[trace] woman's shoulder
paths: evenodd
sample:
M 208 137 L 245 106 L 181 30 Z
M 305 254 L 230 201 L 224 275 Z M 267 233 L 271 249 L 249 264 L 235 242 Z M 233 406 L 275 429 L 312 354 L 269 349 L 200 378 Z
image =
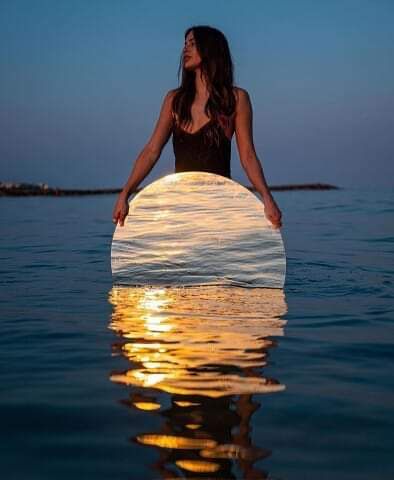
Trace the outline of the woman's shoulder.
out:
M 173 98 L 176 94 L 176 93 L 180 91 L 180 87 L 168 90 L 166 95 L 171 98 Z
M 238 86 L 233 86 L 233 90 L 236 96 L 238 102 L 238 100 L 240 100 L 244 99 L 244 98 L 249 96 L 248 91 L 245 89 Z
M 237 86 L 233 86 L 234 96 L 235 94 L 236 103 L 235 110 L 233 115 L 235 116 L 237 112 L 238 112 L 246 107 L 244 106 L 250 104 L 250 99 L 249 94 L 247 90 L 241 87 Z
M 164 102 L 169 102 L 167 103 L 172 104 L 172 102 L 176 94 L 179 90 L 179 88 L 174 88 L 176 89 L 170 89 L 165 92 L 164 97 Z

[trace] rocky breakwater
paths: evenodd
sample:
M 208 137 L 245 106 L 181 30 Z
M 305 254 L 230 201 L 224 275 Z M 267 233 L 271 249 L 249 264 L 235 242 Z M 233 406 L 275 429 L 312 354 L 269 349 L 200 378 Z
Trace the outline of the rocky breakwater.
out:
M 83 195 L 110 194 L 120 193 L 121 189 L 119 188 L 89 189 L 67 189 L 56 187 L 50 187 L 45 183 L 39 183 L 35 184 L 29 183 L 0 182 L 0 196 L 25 196 L 46 195 L 50 196 Z M 273 191 L 300 190 L 325 190 L 338 189 L 339 187 L 333 185 L 321 183 L 310 183 L 308 184 L 289 184 L 272 186 L 268 187 Z M 252 191 L 255 191 L 254 187 L 250 186 L 245 187 Z M 140 187 L 131 193 L 136 193 L 142 189 Z

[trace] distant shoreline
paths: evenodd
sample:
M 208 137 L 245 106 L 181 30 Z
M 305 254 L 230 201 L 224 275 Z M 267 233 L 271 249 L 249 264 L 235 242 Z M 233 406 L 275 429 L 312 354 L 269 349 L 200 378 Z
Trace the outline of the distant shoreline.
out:
M 55 187 L 50 187 L 46 184 L 39 183 L 39 184 L 4 182 L 0 182 L 0 196 L 70 196 L 94 195 L 109 194 L 114 194 L 118 193 L 123 189 L 119 188 L 84 189 L 67 189 Z M 269 186 L 271 191 L 305 190 L 325 190 L 340 189 L 340 187 L 333 185 L 321 183 L 311 183 L 307 184 L 290 184 Z M 146 187 L 140 187 L 129 194 L 137 193 Z M 245 185 L 245 187 L 251 191 L 256 191 L 254 187 Z

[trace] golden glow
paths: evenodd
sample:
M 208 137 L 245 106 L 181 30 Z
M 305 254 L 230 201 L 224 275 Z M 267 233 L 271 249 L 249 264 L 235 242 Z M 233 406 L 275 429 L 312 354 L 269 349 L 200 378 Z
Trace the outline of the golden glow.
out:
M 139 414 L 147 416 L 152 412 L 161 423 L 156 432 L 142 433 L 133 437 L 138 443 L 163 449 L 160 453 L 162 460 L 193 474 L 214 473 L 220 478 L 228 472 L 228 463 L 221 460 L 247 462 L 247 468 L 255 461 L 268 455 L 269 451 L 254 447 L 250 440 L 252 429 L 250 425 L 251 412 L 255 411 L 252 394 L 269 394 L 282 391 L 287 387 L 275 379 L 265 377 L 263 372 L 270 356 L 268 350 L 277 346 L 279 337 L 283 335 L 286 322 L 283 317 L 287 310 L 284 293 L 281 289 L 249 289 L 234 287 L 211 286 L 164 288 L 114 286 L 109 295 L 113 310 L 109 327 L 125 342 L 115 342 L 114 349 L 129 361 L 125 370 L 111 373 L 109 380 L 132 388 L 130 399 L 126 404 L 140 410 Z M 216 419 L 220 420 L 219 434 Z M 168 399 L 163 391 L 171 395 Z
M 196 402 L 180 401 L 174 401 L 174 404 L 178 405 L 176 406 L 184 407 L 197 406 L 201 404 Z
M 152 411 L 152 410 L 156 410 L 161 408 L 161 406 L 159 403 L 149 402 L 133 402 L 133 405 L 137 408 L 141 410 Z
M 138 301 L 138 307 L 146 309 L 148 311 L 160 311 L 164 306 L 171 301 L 166 297 L 166 290 L 162 288 L 153 288 L 151 289 L 146 289 L 143 296 Z
M 176 465 L 184 469 L 192 472 L 203 473 L 217 472 L 220 468 L 220 464 L 199 460 L 179 460 L 175 461 Z
M 137 425 L 156 425 L 155 431 L 145 431 L 132 437 L 139 444 L 162 449 L 153 468 L 163 476 L 173 475 L 177 467 L 188 477 L 228 478 L 233 462 L 237 461 L 239 470 L 233 473 L 234 479 L 243 474 L 249 478 L 260 478 L 261 470 L 253 470 L 253 462 L 270 454 L 268 450 L 253 446 L 251 418 L 254 412 L 270 402 L 254 402 L 253 394 L 272 394 L 283 391 L 286 387 L 276 379 L 267 376 L 271 350 L 277 347 L 287 321 L 283 318 L 287 311 L 283 287 L 285 272 L 285 256 L 281 237 L 266 218 L 261 200 L 239 184 L 223 177 L 202 172 L 184 172 L 164 177 L 146 187 L 130 202 L 130 212 L 123 227 L 116 226 L 111 253 L 112 272 L 122 281 L 109 292 L 109 300 L 113 308 L 109 327 L 118 337 L 113 346 L 113 354 L 121 355 L 119 370 L 110 372 L 110 380 L 129 390 L 130 397 L 120 402 L 132 409 Z M 143 422 L 150 416 L 155 422 Z
M 213 286 L 181 288 L 162 288 L 118 287 L 114 286 L 110 294 L 110 302 L 115 306 L 110 327 L 129 341 L 120 348 L 122 354 L 133 363 L 133 368 L 125 372 L 112 374 L 110 378 L 114 382 L 141 387 L 153 387 L 172 394 L 188 395 L 199 394 L 213 398 L 231 394 L 254 393 L 270 393 L 285 390 L 285 385 L 270 381 L 260 374 L 244 376 L 241 369 L 260 368 L 266 366 L 266 350 L 274 344 L 269 336 L 283 336 L 283 327 L 287 322 L 281 319 L 286 310 L 283 291 L 279 289 L 250 289 Z M 234 371 L 223 373 L 220 367 L 232 365 Z M 209 369 L 205 368 L 206 364 L 217 366 Z
M 191 430 L 195 430 L 201 428 L 201 425 L 197 424 L 188 424 L 184 425 L 187 426 L 185 427 Z
M 186 437 L 171 435 L 149 434 L 144 434 L 136 437 L 138 441 L 142 444 L 155 446 L 163 448 L 180 449 L 196 449 L 213 448 L 217 445 L 216 441 L 208 439 L 195 439 Z
M 234 444 L 223 444 L 217 446 L 213 448 L 208 448 L 202 449 L 199 453 L 201 457 L 206 458 L 237 459 L 246 461 L 250 461 L 258 459 L 268 455 L 269 454 L 266 450 L 254 447 L 245 446 Z

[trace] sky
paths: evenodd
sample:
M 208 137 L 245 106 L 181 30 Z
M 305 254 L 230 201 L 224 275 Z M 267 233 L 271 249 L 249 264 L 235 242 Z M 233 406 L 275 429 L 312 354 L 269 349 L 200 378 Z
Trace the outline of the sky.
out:
M 192 25 L 205 24 L 220 29 L 228 40 L 234 64 L 234 84 L 249 92 L 253 110 L 253 142 L 269 185 L 320 182 L 346 187 L 392 188 L 394 179 L 394 0 L 260 0 L 170 1 L 124 0 L 0 0 L 0 181 L 43 183 L 63 188 L 121 188 L 126 182 L 134 162 L 153 132 L 165 94 L 179 85 L 177 74 L 186 29 Z M 154 167 L 140 187 L 175 171 L 171 137 Z M 232 178 L 246 185 L 250 183 L 240 163 L 234 134 L 232 142 Z

